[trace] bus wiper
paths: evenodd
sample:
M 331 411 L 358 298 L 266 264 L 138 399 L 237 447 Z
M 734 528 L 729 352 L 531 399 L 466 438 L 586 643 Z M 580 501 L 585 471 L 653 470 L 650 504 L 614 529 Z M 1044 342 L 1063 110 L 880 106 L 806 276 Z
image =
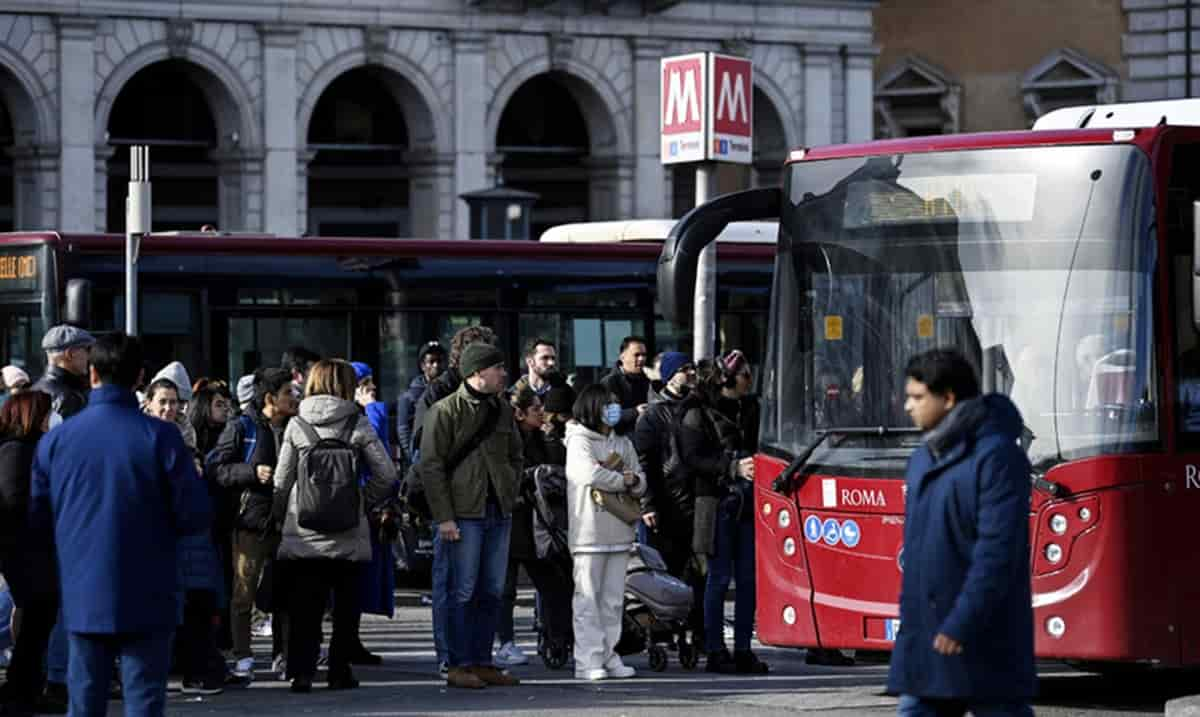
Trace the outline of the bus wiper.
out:
M 920 433 L 920 429 L 913 427 L 893 427 L 879 426 L 850 427 L 823 429 L 816 431 L 816 437 L 803 448 L 772 484 L 772 488 L 775 492 L 789 496 L 799 487 L 800 481 L 793 485 L 795 476 L 807 463 L 812 454 L 831 436 L 835 435 L 850 436 L 854 435 L 865 436 L 883 436 Z

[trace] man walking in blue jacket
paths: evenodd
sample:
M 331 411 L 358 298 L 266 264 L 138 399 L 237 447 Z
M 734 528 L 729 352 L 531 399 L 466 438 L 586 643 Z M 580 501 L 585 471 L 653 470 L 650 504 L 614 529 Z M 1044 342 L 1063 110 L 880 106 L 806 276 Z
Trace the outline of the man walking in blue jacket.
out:
M 64 620 L 70 635 L 69 691 L 71 715 L 90 717 L 105 714 L 113 660 L 119 656 L 126 714 L 155 716 L 164 714 L 171 634 L 178 621 L 176 547 L 179 537 L 207 530 L 211 522 L 211 499 L 177 427 L 141 413 L 133 391 L 142 371 L 143 357 L 140 341 L 119 332 L 99 339 L 92 351 L 89 373 L 92 390 L 87 408 L 43 438 L 34 460 L 31 493 L 31 527 L 54 539 L 62 587 Z
M 1014 404 L 1003 394 L 980 396 L 976 374 L 962 355 L 952 350 L 932 350 L 911 359 L 906 370 L 906 409 L 916 426 L 925 431 L 923 443 L 915 450 L 907 469 L 903 579 L 900 600 L 901 624 L 889 670 L 888 692 L 901 695 L 899 713 L 902 717 L 953 716 L 1033 715 L 1029 702 L 1035 691 L 1028 521 L 1031 467 L 1017 440 L 1024 424 Z

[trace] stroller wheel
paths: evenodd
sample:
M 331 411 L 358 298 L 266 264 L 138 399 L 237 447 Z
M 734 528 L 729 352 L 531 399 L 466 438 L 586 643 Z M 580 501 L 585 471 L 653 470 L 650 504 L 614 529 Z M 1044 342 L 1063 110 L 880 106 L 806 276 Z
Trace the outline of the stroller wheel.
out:
M 668 658 L 666 650 L 662 646 L 654 645 L 649 648 L 649 665 L 651 669 L 656 672 L 661 672 L 665 670 L 668 662 Z
M 678 657 L 680 664 L 685 670 L 694 670 L 698 664 L 699 658 L 699 651 L 693 644 L 687 643 L 682 643 L 679 647 L 679 652 Z
M 564 645 L 547 642 L 542 652 L 543 664 L 549 669 L 557 670 L 563 668 L 566 664 L 568 660 L 568 649 Z

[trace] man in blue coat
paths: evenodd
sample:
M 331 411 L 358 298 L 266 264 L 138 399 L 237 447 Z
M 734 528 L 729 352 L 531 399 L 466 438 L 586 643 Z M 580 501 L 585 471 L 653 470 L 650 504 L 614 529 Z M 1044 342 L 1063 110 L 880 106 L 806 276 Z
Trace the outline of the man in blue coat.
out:
M 133 390 L 141 374 L 143 358 L 140 342 L 119 332 L 102 338 L 93 347 L 89 372 L 92 390 L 87 408 L 42 438 L 34 461 L 31 491 L 31 527 L 55 541 L 62 587 L 64 620 L 70 635 L 69 693 L 71 714 L 90 717 L 105 714 L 113 661 L 119 656 L 126 709 L 128 714 L 163 715 L 172 631 L 178 622 L 176 546 L 179 538 L 209 529 L 212 514 L 209 495 L 177 427 L 140 412 Z
M 1024 424 L 1013 402 L 999 393 L 981 397 L 974 371 L 962 355 L 952 350 L 933 350 L 914 357 L 906 368 L 906 409 L 917 427 L 925 431 L 923 443 L 913 454 L 907 471 L 903 579 L 900 601 L 901 624 L 889 671 L 888 692 L 901 695 L 898 713 L 904 717 L 964 715 L 1033 715 L 1029 702 L 1035 691 L 1028 521 L 1031 470 L 1027 457 L 1016 442 Z

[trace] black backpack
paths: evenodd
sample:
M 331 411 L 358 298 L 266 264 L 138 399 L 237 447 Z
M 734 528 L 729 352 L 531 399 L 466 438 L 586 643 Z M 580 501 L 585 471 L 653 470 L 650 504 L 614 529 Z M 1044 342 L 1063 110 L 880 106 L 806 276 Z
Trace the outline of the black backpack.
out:
M 300 451 L 296 486 L 298 525 L 305 529 L 327 534 L 342 533 L 357 527 L 363 513 L 358 475 L 358 455 L 351 441 L 359 417 L 357 414 L 350 417 L 336 437 L 322 439 L 312 425 L 298 417 L 292 418 L 311 444 Z

